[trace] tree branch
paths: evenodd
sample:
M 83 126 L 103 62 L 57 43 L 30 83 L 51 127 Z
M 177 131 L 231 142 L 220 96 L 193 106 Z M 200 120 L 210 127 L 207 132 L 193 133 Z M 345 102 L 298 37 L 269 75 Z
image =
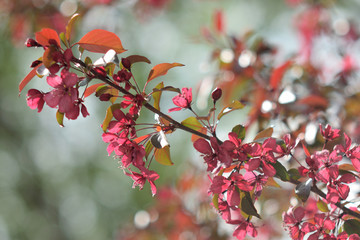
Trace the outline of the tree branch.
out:
M 183 125 L 169 116 L 163 113 L 162 112 L 155 108 L 147 102 L 146 102 L 142 104 L 144 105 L 143 106 L 154 113 L 158 114 L 160 116 L 168 121 L 175 127 L 191 133 L 206 139 L 210 140 L 210 136 L 207 135 L 195 130 Z M 100 80 L 114 88 L 118 90 L 122 93 L 126 95 L 129 95 L 134 97 L 135 96 L 120 86 L 112 82 L 106 77 L 96 72 L 94 69 L 90 69 L 91 74 L 96 78 Z M 85 68 L 87 67 L 85 63 L 78 59 L 74 58 L 71 60 Z

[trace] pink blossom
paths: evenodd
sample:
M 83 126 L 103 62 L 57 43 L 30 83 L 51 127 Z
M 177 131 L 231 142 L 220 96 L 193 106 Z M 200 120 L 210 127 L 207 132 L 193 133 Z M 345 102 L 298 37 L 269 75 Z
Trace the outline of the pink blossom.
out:
M 75 86 L 78 81 L 78 76 L 74 73 L 70 73 L 67 69 L 63 69 L 61 73 L 61 77 L 57 75 L 51 75 L 47 77 L 47 81 L 50 86 L 54 87 L 54 89 L 48 93 L 45 94 L 44 99 L 48 106 L 53 108 L 58 107 L 60 113 L 64 113 L 67 118 L 73 119 L 77 117 L 79 109 L 76 105 L 78 98 L 78 91 Z
M 173 103 L 179 107 L 172 108 L 168 110 L 169 112 L 178 111 L 185 108 L 191 109 L 192 97 L 192 88 L 182 88 L 182 89 L 181 93 L 176 96 L 172 99 Z
M 321 124 L 320 125 L 320 131 L 322 135 L 325 139 L 327 141 L 333 140 L 339 137 L 340 135 L 340 130 L 338 129 L 332 129 L 332 127 L 331 126 L 327 124 L 325 127 L 325 129 L 324 130 Z
M 145 183 L 148 181 L 150 185 L 152 194 L 153 196 L 156 195 L 157 190 L 154 181 L 158 179 L 159 177 L 159 175 L 154 171 L 152 171 L 144 167 L 141 167 L 139 168 L 141 173 L 139 173 L 131 171 L 131 174 L 126 172 L 125 173 L 126 175 L 131 177 L 134 181 L 133 186 L 134 189 L 137 186 L 139 186 L 140 190 L 143 189 Z
M 38 112 L 41 112 L 43 108 L 44 102 L 44 94 L 41 92 L 35 89 L 30 89 L 27 94 L 27 102 L 28 106 L 32 109 L 38 109 Z
M 358 172 L 360 172 L 360 159 L 359 161 L 360 155 L 360 148 L 359 146 L 355 146 L 350 149 L 350 148 L 352 144 L 352 140 L 344 133 L 345 141 L 345 146 L 341 145 L 336 145 L 335 148 L 338 151 L 345 153 L 346 156 L 351 160 L 353 165 Z
M 232 159 L 229 153 L 230 152 L 234 149 L 234 144 L 229 141 L 225 141 L 221 146 L 213 136 L 210 140 L 211 146 L 205 139 L 201 138 L 195 141 L 194 144 L 194 148 L 198 151 L 203 154 L 204 159 L 208 166 L 207 170 L 210 171 L 218 171 L 220 166 L 222 165 L 219 164 L 224 164 L 224 167 L 228 167 L 232 164 Z

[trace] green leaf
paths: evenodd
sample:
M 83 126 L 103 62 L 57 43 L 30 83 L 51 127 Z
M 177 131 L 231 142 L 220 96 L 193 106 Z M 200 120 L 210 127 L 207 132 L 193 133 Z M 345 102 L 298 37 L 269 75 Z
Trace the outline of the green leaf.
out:
M 65 35 L 62 31 L 59 35 L 61 42 L 67 47 L 68 47 L 68 43 L 65 37 Z
M 278 161 L 275 162 L 277 163 L 271 163 L 271 165 L 275 168 L 276 172 L 276 176 L 280 178 L 283 181 L 289 181 L 290 179 L 290 177 L 288 173 L 286 168 Z
M 106 73 L 110 76 L 114 76 L 113 75 L 116 65 L 115 63 L 109 62 L 111 63 L 107 63 L 106 67 L 105 65 L 105 69 Z
M 114 104 L 112 105 L 107 109 L 105 118 L 102 124 L 102 128 L 105 133 L 107 129 L 109 124 L 113 117 L 113 111 L 116 109 L 120 109 L 121 107 L 121 105 L 119 104 Z
M 273 128 L 270 127 L 270 128 L 265 129 L 257 134 L 255 138 L 254 137 L 254 141 L 259 140 L 257 139 L 267 138 L 271 137 L 273 132 Z
M 103 84 L 100 85 L 100 83 L 96 89 L 96 91 L 95 96 L 98 97 L 105 93 L 107 93 L 110 88 L 111 90 L 111 87 Z
M 154 147 L 151 142 L 152 141 L 148 141 L 145 146 L 145 156 L 147 160 L 148 158 L 148 157 L 154 148 Z
M 222 109 L 218 115 L 217 119 L 219 120 L 225 115 L 235 110 L 244 108 L 244 105 L 240 102 L 237 100 L 234 101 L 230 104 L 226 106 Z
M 214 194 L 212 201 L 214 207 L 218 210 L 219 210 L 218 200 L 219 196 L 219 194 Z
M 203 125 L 194 117 L 188 117 L 188 118 L 182 121 L 181 124 L 192 129 L 197 131 L 203 128 Z
M 57 121 L 60 126 L 60 127 L 64 127 L 63 122 L 64 117 L 64 113 L 59 112 L 59 109 L 56 113 L 56 117 Z
M 171 160 L 169 146 L 165 146 L 164 148 L 159 149 L 155 149 L 154 156 L 156 161 L 163 165 L 169 166 L 173 165 L 173 162 Z
M 239 124 L 232 128 L 232 132 L 236 134 L 237 134 L 237 136 L 239 139 L 244 140 L 246 132 L 246 130 L 244 126 Z
M 344 229 L 348 235 L 355 234 L 356 234 L 360 235 L 360 221 L 359 221 L 355 219 L 350 219 L 346 220 L 343 226 L 344 226 Z
M 170 91 L 178 93 L 182 93 L 181 92 L 179 88 L 176 88 L 171 86 L 167 86 L 159 89 L 154 88 L 153 91 L 153 92 L 164 91 Z
M 154 108 L 155 108 L 160 111 L 160 101 L 162 93 L 162 91 L 156 91 L 155 93 L 155 89 L 160 89 L 164 87 L 164 83 L 162 82 L 158 84 L 157 84 L 155 88 L 152 90 L 154 91 L 152 95 L 154 99 Z
M 322 212 L 329 212 L 329 210 L 327 204 L 319 198 L 319 200 L 317 202 L 317 208 Z
M 75 22 L 80 16 L 78 13 L 75 13 L 68 22 L 66 28 L 66 32 L 65 37 L 66 35 L 66 40 L 70 43 L 71 34 L 72 32 L 73 26 Z
M 301 176 L 298 170 L 299 169 L 293 168 L 292 168 L 288 170 L 288 174 L 289 174 L 291 180 L 297 180 L 301 178 Z
M 92 62 L 91 58 L 87 56 L 85 59 L 85 61 L 84 61 L 87 66 L 91 65 L 92 63 Z
M 255 207 L 253 203 L 250 195 L 249 192 L 245 192 L 245 196 L 242 198 L 241 205 L 241 210 L 247 214 L 249 215 L 259 217 L 257 218 L 261 219 L 261 217 L 258 213 L 256 208 Z

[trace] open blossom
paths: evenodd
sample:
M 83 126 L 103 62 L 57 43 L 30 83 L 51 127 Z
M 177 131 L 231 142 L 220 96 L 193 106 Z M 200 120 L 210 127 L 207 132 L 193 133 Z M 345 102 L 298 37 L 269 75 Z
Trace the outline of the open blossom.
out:
M 237 172 L 233 172 L 229 178 L 225 178 L 224 176 L 215 176 L 210 187 L 209 191 L 215 194 L 221 194 L 226 191 L 227 191 L 227 201 L 229 206 L 232 207 L 237 207 L 240 203 L 240 196 L 239 192 L 237 188 L 244 191 L 251 191 L 253 188 L 253 186 L 249 185 L 247 181 L 244 179 L 242 175 Z
M 314 219 L 315 224 L 310 223 L 308 222 L 304 223 L 303 228 L 303 230 L 307 233 L 311 233 L 311 235 L 307 238 L 310 240 L 315 240 L 320 239 L 321 236 L 324 235 L 331 230 L 335 229 L 335 222 L 323 213 L 319 214 L 315 214 Z
M 122 165 L 126 168 L 131 164 L 140 169 L 145 164 L 143 160 L 146 154 L 145 149 L 143 145 L 139 145 L 133 141 L 126 139 L 123 144 L 122 144 L 118 146 L 114 149 L 116 155 L 120 157 Z
M 305 216 L 305 209 L 302 207 L 298 207 L 296 208 L 290 208 L 287 212 L 283 214 L 283 219 L 285 227 L 289 230 L 291 238 L 294 239 L 303 239 L 306 233 L 305 231 L 301 229 L 304 216 Z
M 360 146 L 355 146 L 350 149 L 350 148 L 352 144 L 352 140 L 344 133 L 345 141 L 345 146 L 341 145 L 336 145 L 335 148 L 338 151 L 345 154 L 352 162 L 353 165 L 358 172 L 360 172 Z
M 67 69 L 62 69 L 61 76 L 55 75 L 48 75 L 47 80 L 48 84 L 54 88 L 53 90 L 45 94 L 44 99 L 47 105 L 53 108 L 58 107 L 59 111 L 60 112 L 65 114 L 65 116 L 71 119 L 75 119 L 73 117 L 75 114 L 77 118 L 76 112 L 79 111 L 77 104 L 78 98 L 78 91 L 75 86 L 78 81 L 78 76 L 74 73 L 70 73 Z
M 233 233 L 233 236 L 240 240 L 244 239 L 247 234 L 250 236 L 255 238 L 257 235 L 257 231 L 255 227 L 251 222 L 247 221 L 243 221 L 238 225 Z
M 126 108 L 130 106 L 129 110 L 129 114 L 135 118 L 139 115 L 140 110 L 144 101 L 144 97 L 142 95 L 138 94 L 134 95 L 136 96 L 130 95 L 124 95 L 124 99 L 126 99 L 121 102 L 121 107 L 124 108 Z
M 343 200 L 347 198 L 350 191 L 348 184 L 356 181 L 355 177 L 351 174 L 347 173 L 339 177 L 339 172 L 335 172 L 335 174 L 334 179 L 329 182 L 327 186 L 328 192 L 326 198 L 330 203 L 337 203 L 340 199 Z
M 117 121 L 112 121 L 109 123 L 108 130 L 109 133 L 119 133 L 120 136 L 125 138 L 129 136 L 129 134 L 131 138 L 136 136 L 135 123 L 129 113 L 125 114 L 120 109 L 116 109 L 113 111 L 113 115 L 116 120 Z
M 320 131 L 322 135 L 325 139 L 327 141 L 334 140 L 334 139 L 339 137 L 340 135 L 340 130 L 338 129 L 332 129 L 332 127 L 331 126 L 327 124 L 324 129 L 320 123 Z
M 230 166 L 232 162 L 232 158 L 229 154 L 234 148 L 234 144 L 229 141 L 225 141 L 222 145 L 218 144 L 216 139 L 211 137 L 210 141 L 210 145 L 206 140 L 201 138 L 201 139 L 196 140 L 194 143 L 194 148 L 198 151 L 203 154 L 204 159 L 208 166 L 207 170 L 210 171 L 217 171 L 221 165 L 222 164 L 226 167 Z
M 131 175 L 130 173 L 125 172 L 126 175 L 131 177 L 134 181 L 133 186 L 134 189 L 137 186 L 139 186 L 140 190 L 143 189 L 145 183 L 148 181 L 150 185 L 152 194 L 153 196 L 155 195 L 157 191 L 154 181 L 158 179 L 159 177 L 159 175 L 154 171 L 152 171 L 144 167 L 140 167 L 139 170 L 140 168 L 141 173 L 139 173 L 131 171 Z
M 38 109 L 38 112 L 41 112 L 43 108 L 44 102 L 44 93 L 43 93 L 38 90 L 34 89 L 30 89 L 27 94 L 27 102 L 28 106 L 32 109 Z
M 181 93 L 176 96 L 172 99 L 173 102 L 177 107 L 169 109 L 169 112 L 178 111 L 185 108 L 191 109 L 192 97 L 192 88 L 182 88 L 182 89 Z

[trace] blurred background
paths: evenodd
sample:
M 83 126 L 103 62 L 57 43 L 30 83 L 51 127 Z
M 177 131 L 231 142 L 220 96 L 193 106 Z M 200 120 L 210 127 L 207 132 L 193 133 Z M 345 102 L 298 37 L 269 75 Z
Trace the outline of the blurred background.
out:
M 55 110 L 47 107 L 39 114 L 34 110 L 29 109 L 26 103 L 26 91 L 31 88 L 47 90 L 43 80 L 35 77 L 19 97 L 17 86 L 30 70 L 30 63 L 41 56 L 41 49 L 25 48 L 24 43 L 28 37 L 34 37 L 34 33 L 44 27 L 54 28 L 59 32 L 63 31 L 70 16 L 76 12 L 82 15 L 76 26 L 76 40 L 92 29 L 101 28 L 114 32 L 121 38 L 125 51 L 124 56 L 135 54 L 146 56 L 152 61 L 152 65 L 136 64 L 134 76 L 142 84 L 152 66 L 164 62 L 182 62 L 186 67 L 171 70 L 162 80 L 175 87 L 189 87 L 198 88 L 200 80 L 212 75 L 216 71 L 210 61 L 214 46 L 204 39 L 204 27 L 214 31 L 214 11 L 223 10 L 227 32 L 237 36 L 253 30 L 273 45 L 281 45 L 280 56 L 286 56 L 299 48 L 299 41 L 295 30 L 293 16 L 303 8 L 296 3 L 302 1 L 220 0 L 94 0 L 0 0 L 0 240 L 52 239 L 59 240 L 126 239 L 125 235 L 146 227 L 151 222 L 157 221 L 159 214 L 153 206 L 159 205 L 169 212 L 174 208 L 187 209 L 188 213 L 181 215 L 185 226 L 198 224 L 188 211 L 194 208 L 191 197 L 196 197 L 196 190 L 189 194 L 185 205 L 167 188 L 177 186 L 181 197 L 184 189 L 194 187 L 190 183 L 195 182 L 194 175 L 201 175 L 201 160 L 190 144 L 182 144 L 190 138 L 186 133 L 178 131 L 170 137 L 172 159 L 175 164 L 169 167 L 154 164 L 161 177 L 156 183 L 159 189 L 166 188 L 153 198 L 148 185 L 141 191 L 131 188 L 132 182 L 118 167 L 117 160 L 107 156 L 106 145 L 101 139 L 102 131 L 100 127 L 107 105 L 91 98 L 86 103 L 90 116 L 85 119 L 80 118 L 75 121 L 65 121 L 65 127 L 60 129 L 55 118 Z M 346 16 L 355 19 L 360 9 L 359 1 L 353 0 L 333 6 L 333 14 L 340 19 Z M 200 226 L 193 231 L 203 231 L 204 239 L 226 239 L 226 233 Z M 208 204 L 212 200 L 205 197 L 203 210 L 211 227 L 217 224 Z M 165 235 L 155 239 L 200 239 L 190 232 L 182 232 L 173 238 Z M 163 103 L 165 109 L 172 106 L 171 99 L 174 94 L 166 93 L 162 99 L 169 98 Z M 242 114 L 223 120 L 228 122 L 243 121 Z M 200 189 L 206 194 L 207 182 L 198 179 Z M 153 115 L 144 112 L 142 119 L 152 122 Z M 175 118 L 183 119 L 186 113 L 174 113 Z M 170 222 L 174 219 L 170 214 L 165 220 Z M 190 175 L 184 177 L 184 171 Z

